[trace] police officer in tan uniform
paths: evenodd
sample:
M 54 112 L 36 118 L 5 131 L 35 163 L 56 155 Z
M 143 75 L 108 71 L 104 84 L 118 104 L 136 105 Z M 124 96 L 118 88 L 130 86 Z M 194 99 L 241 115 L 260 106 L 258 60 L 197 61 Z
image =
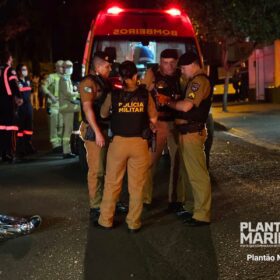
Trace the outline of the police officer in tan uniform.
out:
M 189 79 L 186 88 L 184 100 L 176 101 L 169 100 L 164 96 L 160 97 L 166 101 L 164 103 L 178 112 L 176 118 L 176 126 L 179 131 L 179 145 L 185 169 L 192 191 L 194 203 L 191 209 L 189 202 L 185 205 L 187 212 L 186 211 L 184 221 L 187 226 L 199 226 L 208 225 L 210 221 L 211 193 L 211 188 L 210 179 L 206 164 L 206 160 L 204 150 L 204 144 L 206 140 L 207 134 L 205 126 L 211 105 L 212 95 L 210 83 L 208 78 L 201 69 L 198 55 L 192 51 L 188 51 L 180 57 L 179 62 L 182 74 L 185 78 Z
M 126 170 L 128 174 L 129 210 L 126 220 L 129 232 L 137 232 L 141 227 L 141 216 L 143 205 L 143 190 L 149 165 L 149 156 L 147 139 L 145 139 L 146 132 L 150 130 L 150 123 L 154 126 L 157 119 L 157 113 L 153 100 L 145 86 L 137 86 L 137 69 L 134 63 L 130 61 L 124 61 L 119 68 L 119 72 L 124 84 L 124 89 L 120 90 L 115 90 L 107 98 L 101 110 L 101 115 L 106 118 L 109 114 L 110 106 L 112 111 L 111 118 L 111 127 L 113 139 L 109 146 L 107 157 L 107 162 L 104 191 L 102 202 L 100 207 L 101 211 L 100 217 L 98 222 L 101 227 L 108 229 L 112 228 L 116 202 L 117 202 L 121 191 L 122 183 Z
M 177 68 L 178 54 L 176 49 L 166 49 L 161 52 L 159 65 L 148 69 L 142 83 L 146 85 L 148 90 L 150 90 L 156 103 L 158 112 L 159 114 L 157 126 L 157 145 L 156 152 L 151 152 L 151 158 L 152 162 L 148 174 L 147 184 L 145 184 L 144 201 L 145 204 L 151 204 L 152 200 L 153 184 L 153 177 L 159 160 L 166 145 L 167 144 L 169 151 L 171 164 L 170 168 L 169 191 L 168 195 L 169 209 L 175 211 L 181 211 L 182 202 L 184 202 L 185 196 L 183 183 L 181 180 L 178 184 L 178 156 L 177 158 L 178 145 L 175 140 L 174 127 L 174 110 L 171 109 L 158 102 L 157 95 L 159 93 L 163 93 L 174 100 L 182 98 L 181 83 L 180 79 L 181 75 L 180 69 Z
M 100 118 L 100 109 L 108 93 L 111 89 L 108 83 L 108 79 L 111 69 L 111 65 L 109 61 L 109 57 L 103 52 L 96 52 L 93 59 L 93 68 L 88 76 L 85 77 L 81 82 L 79 86 L 79 90 L 81 98 L 82 108 L 82 118 L 83 120 L 80 127 L 80 133 L 84 143 L 87 154 L 88 174 L 87 178 L 88 180 L 88 184 L 90 208 L 90 215 L 93 222 L 97 222 L 99 215 L 99 207 L 101 203 L 104 179 L 106 156 L 108 145 L 108 140 L 107 136 L 108 130 L 108 120 Z

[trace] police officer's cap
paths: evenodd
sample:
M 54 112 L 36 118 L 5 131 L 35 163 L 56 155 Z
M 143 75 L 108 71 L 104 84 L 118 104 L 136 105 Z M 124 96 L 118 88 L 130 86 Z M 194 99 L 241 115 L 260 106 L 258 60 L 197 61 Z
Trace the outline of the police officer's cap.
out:
M 166 49 L 162 51 L 160 55 L 161 58 L 169 58 L 178 59 L 178 53 L 176 49 Z
M 191 51 L 188 51 L 185 53 L 179 58 L 178 65 L 179 66 L 189 65 L 193 63 L 194 62 L 199 62 L 199 57 L 195 52 Z
M 70 60 L 66 60 L 65 62 L 64 60 L 63 67 L 72 67 L 73 65 L 73 64 Z
M 57 66 L 55 67 L 59 67 L 63 66 L 64 62 L 63 60 L 58 60 L 55 65 Z
M 131 61 L 124 61 L 124 62 L 120 64 L 119 68 L 119 72 L 120 76 L 124 79 L 131 79 L 136 73 L 137 75 L 137 68 L 135 64 Z
M 104 53 L 106 52 L 100 51 L 98 51 L 94 53 L 94 58 L 98 57 L 99 58 L 110 63 L 112 62 L 110 60 L 108 54 Z

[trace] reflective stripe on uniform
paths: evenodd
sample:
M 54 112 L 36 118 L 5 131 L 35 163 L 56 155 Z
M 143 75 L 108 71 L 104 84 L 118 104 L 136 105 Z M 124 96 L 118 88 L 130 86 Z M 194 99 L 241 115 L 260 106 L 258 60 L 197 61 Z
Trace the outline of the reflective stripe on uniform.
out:
M 11 130 L 18 131 L 18 126 L 10 126 L 0 125 L 0 130 L 5 130 L 10 131 Z
M 19 88 L 20 92 L 31 91 L 32 88 L 30 87 L 21 87 Z
M 23 134 L 28 135 L 33 135 L 33 131 L 29 130 L 23 130 Z
M 13 75 L 15 76 L 10 76 L 8 80 L 10 81 L 13 80 L 18 80 L 17 76 Z
M 10 68 L 11 67 L 7 67 L 4 72 L 4 82 L 6 90 L 8 95 L 12 95 L 12 93 L 8 80 L 8 71 Z

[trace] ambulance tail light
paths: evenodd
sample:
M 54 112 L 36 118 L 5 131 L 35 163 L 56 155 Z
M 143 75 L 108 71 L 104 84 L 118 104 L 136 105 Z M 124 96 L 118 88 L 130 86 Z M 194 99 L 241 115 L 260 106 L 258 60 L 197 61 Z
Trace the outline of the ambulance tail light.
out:
M 181 11 L 180 10 L 175 8 L 171 8 L 171 9 L 166 10 L 166 14 L 167 13 L 173 16 L 180 16 L 181 15 Z
M 113 14 L 116 15 L 122 12 L 124 10 L 119 7 L 115 6 L 110 8 L 107 10 L 108 15 L 109 14 Z

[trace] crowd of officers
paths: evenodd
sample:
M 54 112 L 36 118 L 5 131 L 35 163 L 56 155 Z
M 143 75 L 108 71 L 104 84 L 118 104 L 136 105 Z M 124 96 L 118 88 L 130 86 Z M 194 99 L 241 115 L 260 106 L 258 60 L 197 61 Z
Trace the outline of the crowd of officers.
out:
M 29 77 L 28 69 L 26 64 L 20 64 L 14 69 L 12 68 L 13 58 L 10 52 L 6 51 L 1 53 L 0 72 L 0 156 L 4 162 L 15 163 L 15 157 L 21 158 L 37 152 L 32 143 L 33 127 L 33 108 L 31 100 L 32 93 L 32 83 Z M 59 60 L 56 64 L 56 72 L 49 75 L 42 81 L 41 90 L 46 98 L 47 102 L 47 112 L 49 117 L 50 139 L 49 139 L 52 146 L 52 152 L 59 153 L 63 153 L 63 158 L 72 158 L 76 156 L 71 153 L 70 144 L 70 137 L 73 130 L 74 113 L 80 111 L 79 95 L 77 89 L 72 85 L 71 77 L 73 70 L 73 64 L 70 60 L 65 61 Z
M 80 128 L 80 135 L 83 140 L 86 151 L 88 168 L 88 184 L 90 208 L 90 216 L 94 224 L 99 228 L 110 229 L 114 227 L 114 212 L 127 212 L 126 222 L 130 232 L 138 232 L 141 227 L 141 215 L 144 207 L 148 208 L 152 205 L 153 189 L 157 187 L 154 183 L 155 170 L 167 144 L 171 162 L 168 198 L 168 209 L 176 213 L 187 226 L 201 226 L 210 224 L 211 190 L 210 180 L 206 164 L 204 145 L 207 137 L 206 122 L 211 105 L 212 93 L 209 80 L 201 68 L 199 56 L 192 51 L 188 51 L 179 58 L 176 49 L 167 49 L 161 52 L 159 64 L 148 69 L 143 79 L 139 81 L 136 65 L 130 61 L 121 62 L 118 71 L 122 85 L 114 86 L 109 80 L 112 62 L 107 54 L 101 51 L 95 53 L 90 73 L 79 83 L 79 90 L 73 86 L 71 79 L 73 65 L 71 61 L 57 61 L 56 72 L 47 76 L 42 85 L 42 90 L 47 97 L 47 109 L 50 127 L 50 141 L 54 152 L 62 152 L 64 158 L 73 158 L 70 147 L 70 138 L 73 128 L 74 114 L 82 109 L 82 122 Z M 15 147 L 23 152 L 35 152 L 31 142 L 33 132 L 32 123 L 31 86 L 26 65 L 19 64 L 16 71 L 12 69 L 12 56 L 8 51 L 1 55 L 2 64 L 0 84 L 0 143 L 2 160 L 12 162 L 15 155 Z M 124 178 L 127 172 L 129 203 L 128 209 L 119 201 Z M 156 149 L 150 149 L 153 144 L 152 139 L 156 142 Z
M 153 182 L 157 164 L 166 144 L 169 150 L 171 161 L 169 189 L 169 208 L 182 218 L 184 223 L 189 226 L 202 226 L 210 224 L 211 190 L 210 180 L 206 164 L 204 145 L 207 135 L 205 124 L 210 110 L 212 93 L 209 80 L 201 68 L 198 55 L 192 51 L 188 51 L 179 58 L 176 49 L 165 49 L 161 54 L 159 65 L 148 69 L 142 81 L 138 80 L 136 65 L 130 61 L 121 62 L 118 70 L 122 85 L 114 87 L 109 81 L 109 77 L 111 70 L 111 62 L 109 56 L 105 53 L 100 51 L 95 53 L 90 74 L 81 81 L 79 88 L 82 107 L 82 123 L 80 129 L 81 136 L 84 141 L 87 154 L 88 172 L 88 183 L 90 207 L 90 216 L 94 224 L 99 228 L 111 230 L 114 226 L 114 215 L 117 210 L 124 177 L 127 171 L 128 182 L 129 204 L 126 220 L 129 232 L 134 233 L 139 231 L 141 227 L 141 215 L 144 207 L 152 205 L 153 189 L 157 187 Z M 156 152 L 149 148 L 150 136 L 156 134 Z

